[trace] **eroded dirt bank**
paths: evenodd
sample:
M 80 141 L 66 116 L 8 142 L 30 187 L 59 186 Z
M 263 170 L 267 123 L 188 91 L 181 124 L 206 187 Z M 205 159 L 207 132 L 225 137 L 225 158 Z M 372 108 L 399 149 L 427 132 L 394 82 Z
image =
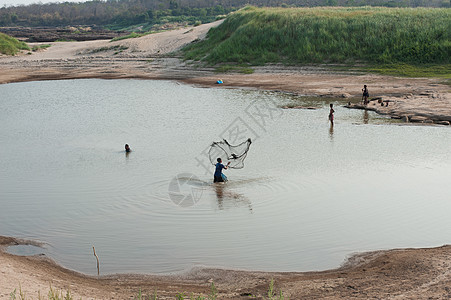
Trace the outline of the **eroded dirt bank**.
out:
M 20 287 L 29 297 L 36 298 L 39 293 L 46 296 L 50 286 L 57 290 L 70 290 L 75 299 L 131 299 L 137 296 L 140 289 L 146 295 L 152 295 L 157 290 L 158 299 L 174 299 L 177 293 L 185 293 L 185 295 L 209 295 L 212 281 L 218 290 L 218 299 L 261 299 L 266 298 L 270 280 L 274 278 L 276 291 L 282 290 L 284 295 L 294 299 L 443 299 L 449 299 L 451 295 L 451 245 L 427 249 L 404 249 L 373 252 L 355 255 L 339 269 L 320 272 L 288 273 L 241 271 L 218 269 L 195 269 L 185 274 L 167 276 L 126 274 L 105 276 L 88 276 L 62 268 L 44 256 L 25 257 L 15 256 L 0 251 L 0 299 L 10 299 L 10 293 Z M 0 244 L 5 245 L 26 243 L 27 241 L 6 237 L 0 237 Z

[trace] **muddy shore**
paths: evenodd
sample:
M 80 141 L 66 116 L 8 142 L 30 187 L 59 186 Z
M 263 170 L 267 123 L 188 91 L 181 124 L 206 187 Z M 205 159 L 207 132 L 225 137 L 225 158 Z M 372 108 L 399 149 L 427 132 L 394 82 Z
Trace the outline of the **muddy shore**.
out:
M 205 37 L 210 28 L 218 25 L 221 21 L 190 28 L 182 28 L 137 38 L 111 42 L 107 40 L 76 42 L 53 42 L 48 49 L 12 57 L 0 56 L 0 83 L 6 83 L 27 81 L 90 78 L 116 79 L 125 78 L 160 79 L 179 80 L 187 83 L 210 87 L 232 88 L 250 88 L 290 92 L 295 94 L 347 98 L 361 98 L 363 84 L 369 85 L 370 99 L 380 99 L 389 103 L 389 107 L 383 107 L 373 100 L 368 107 L 363 107 L 354 101 L 351 108 L 368 109 L 410 122 L 429 123 L 448 125 L 451 121 L 451 87 L 444 83 L 444 79 L 426 78 L 405 78 L 358 73 L 354 71 L 335 71 L 326 66 L 289 67 L 278 65 L 255 67 L 253 74 L 218 74 L 214 69 L 182 61 L 173 54 L 185 45 Z M 222 79 L 224 84 L 216 85 L 217 79 Z M 36 42 L 30 46 L 40 45 Z
M 179 80 L 186 83 L 215 88 L 249 88 L 282 91 L 303 95 L 329 96 L 352 100 L 351 108 L 368 109 L 409 121 L 447 125 L 451 120 L 451 88 L 439 79 L 417 78 L 399 78 L 349 72 L 336 72 L 320 67 L 285 67 L 276 65 L 256 68 L 254 74 L 217 74 L 212 69 L 203 67 L 199 68 L 168 55 L 182 46 L 204 36 L 212 24 L 206 24 L 193 28 L 186 28 L 118 42 L 98 41 L 52 43 L 52 47 L 39 52 L 12 57 L 0 56 L 0 83 L 46 80 L 93 78 L 115 79 L 120 78 L 159 79 Z M 289 273 L 244 271 L 216 269 L 195 269 L 185 274 L 165 276 L 128 274 L 103 276 L 88 276 L 62 268 L 49 258 L 42 256 L 24 257 L 16 256 L 0 251 L 0 299 L 10 299 L 10 293 L 21 287 L 28 297 L 37 298 L 38 293 L 46 295 L 50 286 L 58 290 L 70 290 L 75 299 L 123 299 L 136 297 L 140 289 L 146 295 L 152 295 L 156 289 L 159 299 L 173 299 L 177 293 L 208 295 L 212 281 L 217 287 L 219 299 L 262 299 L 266 296 L 271 279 L 275 280 L 276 290 L 293 299 L 451 299 L 451 245 L 428 249 L 404 249 L 372 252 L 354 255 L 341 268 L 321 272 Z M 363 107 L 354 101 L 360 97 L 363 84 L 368 84 L 371 98 L 376 97 L 390 103 L 383 107 L 375 100 L 367 107 Z M 26 244 L 30 242 L 7 237 L 0 237 L 1 250 L 7 245 Z M 216 79 L 222 79 L 224 84 L 216 85 Z
M 25 294 L 33 298 L 39 294 L 46 295 L 51 286 L 54 290 L 65 291 L 70 290 L 75 299 L 129 299 L 137 296 L 140 290 L 146 296 L 157 294 L 159 299 L 174 299 L 179 292 L 188 295 L 209 295 L 212 282 L 217 290 L 218 299 L 266 299 L 269 283 L 274 279 L 276 292 L 282 291 L 284 296 L 295 299 L 449 299 L 451 295 L 451 245 L 428 249 L 406 249 L 369 252 L 352 256 L 344 265 L 337 269 L 319 272 L 287 273 L 228 270 L 222 269 L 194 269 L 184 274 L 163 276 L 159 275 L 143 275 L 123 274 L 103 276 L 88 276 L 63 268 L 45 256 L 34 256 L 28 257 L 16 256 L 0 251 L 0 299 L 10 299 L 10 293 L 20 287 Z M 4 246 L 28 243 L 28 241 L 5 237 L 0 237 L 0 245 Z
M 334 97 L 353 100 L 349 108 L 369 110 L 408 122 L 450 125 L 451 121 L 451 88 L 439 79 L 423 78 L 398 78 L 366 74 L 362 75 L 340 73 L 336 73 L 316 67 L 284 69 L 277 66 L 256 68 L 254 73 L 249 75 L 237 74 L 218 74 L 207 68 L 192 68 L 176 58 L 155 57 L 146 59 L 120 58 L 109 60 L 102 58 L 76 59 L 54 59 L 50 61 L 28 61 L 12 64 L 3 64 L 0 58 L 0 83 L 22 82 L 27 81 L 95 78 L 108 79 L 132 79 L 177 80 L 185 83 L 207 87 L 222 88 L 248 88 L 287 92 L 299 95 L 308 95 L 322 97 Z M 369 86 L 371 95 L 369 105 L 364 106 L 354 100 L 361 98 L 361 91 L 364 82 Z M 389 104 L 382 107 L 377 99 Z M 220 78 L 224 83 L 220 85 L 215 83 Z

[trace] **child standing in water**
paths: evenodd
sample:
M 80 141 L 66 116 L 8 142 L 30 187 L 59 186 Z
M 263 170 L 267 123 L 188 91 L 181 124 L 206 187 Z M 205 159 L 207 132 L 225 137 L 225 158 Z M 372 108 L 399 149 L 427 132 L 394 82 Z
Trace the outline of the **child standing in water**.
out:
M 369 103 L 368 100 L 369 94 L 368 90 L 367 85 L 364 85 L 364 88 L 362 89 L 363 95 L 362 93 L 362 98 L 364 105 L 367 105 Z
M 333 105 L 331 102 L 330 106 L 329 119 L 329 120 L 331 123 L 332 126 L 334 123 L 334 112 Z

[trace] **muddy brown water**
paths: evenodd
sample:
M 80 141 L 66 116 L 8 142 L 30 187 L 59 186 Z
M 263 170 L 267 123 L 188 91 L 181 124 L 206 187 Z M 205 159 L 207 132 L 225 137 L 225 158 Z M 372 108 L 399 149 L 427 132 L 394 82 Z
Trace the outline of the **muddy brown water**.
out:
M 445 126 L 403 126 L 375 113 L 344 109 L 337 99 L 290 96 L 277 93 L 242 90 L 198 88 L 167 81 L 121 80 L 103 80 L 91 79 L 0 84 L 0 234 L 45 242 L 44 248 L 10 247 L 11 252 L 24 255 L 45 253 L 67 268 L 96 275 L 96 261 L 91 249 L 94 245 L 101 262 L 101 273 L 173 273 L 200 266 L 275 271 L 299 271 L 320 270 L 337 267 L 353 252 L 403 247 L 429 247 L 450 243 L 451 229 L 449 180 L 451 173 L 451 131 Z M 211 142 L 225 138 L 233 143 L 249 138 L 253 141 L 243 169 L 224 171 L 230 181 L 225 184 L 212 184 L 213 168 L 205 154 Z M 328 122 L 329 103 L 335 103 L 335 124 L 332 128 Z M 285 105 L 314 107 L 318 109 L 280 109 Z M 134 150 L 127 155 L 123 149 L 125 142 Z

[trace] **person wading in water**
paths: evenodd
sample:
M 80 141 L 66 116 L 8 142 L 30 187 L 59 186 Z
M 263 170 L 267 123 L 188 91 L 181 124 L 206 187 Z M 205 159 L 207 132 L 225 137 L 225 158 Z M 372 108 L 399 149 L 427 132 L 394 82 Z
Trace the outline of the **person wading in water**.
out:
M 333 104 L 331 102 L 330 107 L 329 118 L 329 122 L 330 120 L 332 127 L 334 124 L 334 112 L 335 112 L 333 108 Z
M 215 165 L 214 182 L 223 182 L 227 181 L 227 177 L 223 174 L 222 175 L 222 170 L 224 169 L 228 169 L 229 164 L 230 166 L 230 161 L 225 167 L 222 163 L 222 162 L 221 158 L 217 158 L 217 164 Z
M 368 100 L 369 94 L 368 90 L 367 85 L 364 85 L 364 88 L 362 90 L 363 94 L 362 95 L 363 104 L 366 105 L 370 102 Z

